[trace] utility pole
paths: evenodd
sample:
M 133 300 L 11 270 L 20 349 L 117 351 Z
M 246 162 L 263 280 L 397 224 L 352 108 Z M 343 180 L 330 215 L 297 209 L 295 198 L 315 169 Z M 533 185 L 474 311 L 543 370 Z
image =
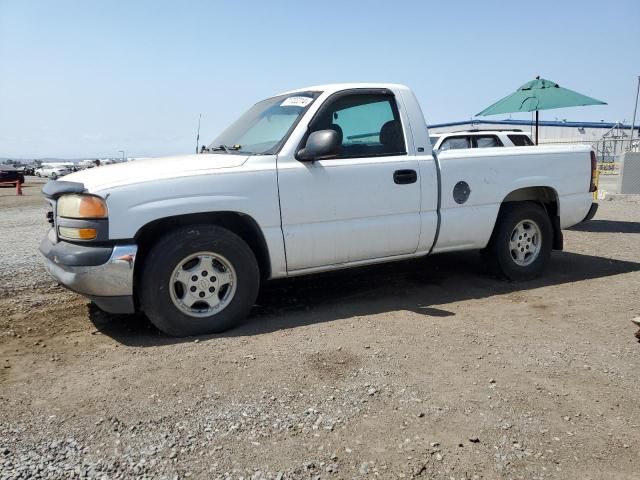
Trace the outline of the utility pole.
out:
M 200 129 L 202 113 L 199 114 L 198 127 L 197 132 L 195 149 L 195 153 L 198 154 L 199 146 Z
M 637 110 L 638 106 L 638 100 L 640 92 L 640 74 L 638 77 L 638 82 L 636 96 L 634 111 L 633 118 L 631 126 L 630 145 L 628 146 L 631 148 L 634 136 L 635 123 Z M 640 132 L 639 135 L 640 137 Z

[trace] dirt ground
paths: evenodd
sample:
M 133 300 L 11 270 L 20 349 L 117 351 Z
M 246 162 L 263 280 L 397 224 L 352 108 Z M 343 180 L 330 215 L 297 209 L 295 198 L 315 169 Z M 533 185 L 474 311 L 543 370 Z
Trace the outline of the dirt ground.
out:
M 640 348 L 631 319 L 640 314 L 640 201 L 603 201 L 595 220 L 565 232 L 565 252 L 554 252 L 549 270 L 540 280 L 516 285 L 489 277 L 477 253 L 454 254 L 266 284 L 248 322 L 224 335 L 184 339 L 167 338 L 154 329 L 143 316 L 109 316 L 90 306 L 86 300 L 53 284 L 41 266 L 37 246 L 47 227 L 38 186 L 27 184 L 24 197 L 15 197 L 12 190 L 0 189 L 0 401 L 0 478 L 362 478 L 486 478 L 631 479 L 640 477 Z

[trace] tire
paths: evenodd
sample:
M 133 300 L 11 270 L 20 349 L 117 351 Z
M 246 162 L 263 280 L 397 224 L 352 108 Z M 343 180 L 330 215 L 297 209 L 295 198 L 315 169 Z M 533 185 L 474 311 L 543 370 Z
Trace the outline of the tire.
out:
M 58 175 L 54 172 L 52 173 L 51 173 L 50 177 L 52 180 L 56 180 L 58 177 Z
M 260 283 L 259 267 L 253 251 L 239 236 L 224 228 L 205 224 L 185 227 L 170 232 L 153 245 L 143 261 L 138 292 L 142 309 L 153 324 L 161 331 L 171 336 L 180 337 L 222 332 L 239 324 L 248 314 L 256 299 Z
M 486 251 L 487 256 L 496 273 L 513 281 L 524 281 L 531 280 L 540 276 L 549 261 L 553 239 L 553 228 L 548 215 L 540 205 L 532 202 L 515 202 L 503 204 L 494 231 Z

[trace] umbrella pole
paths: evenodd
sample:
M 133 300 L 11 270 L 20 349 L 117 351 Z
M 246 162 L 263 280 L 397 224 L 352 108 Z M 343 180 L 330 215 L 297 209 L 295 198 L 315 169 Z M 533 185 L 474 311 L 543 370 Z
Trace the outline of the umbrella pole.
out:
M 539 112 L 537 109 L 535 114 L 536 122 L 536 129 L 535 140 L 535 144 L 538 145 L 539 141 Z

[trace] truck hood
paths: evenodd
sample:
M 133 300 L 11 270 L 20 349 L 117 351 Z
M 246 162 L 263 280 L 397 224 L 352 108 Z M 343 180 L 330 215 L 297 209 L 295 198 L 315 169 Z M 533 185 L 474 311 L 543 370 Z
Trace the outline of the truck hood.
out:
M 113 187 L 191 175 L 205 172 L 242 166 L 247 160 L 249 156 L 232 154 L 193 154 L 185 155 L 135 160 L 130 162 L 100 166 L 70 174 L 62 178 L 62 180 L 82 183 L 88 191 L 93 192 Z

